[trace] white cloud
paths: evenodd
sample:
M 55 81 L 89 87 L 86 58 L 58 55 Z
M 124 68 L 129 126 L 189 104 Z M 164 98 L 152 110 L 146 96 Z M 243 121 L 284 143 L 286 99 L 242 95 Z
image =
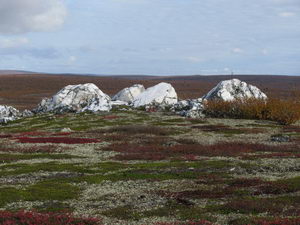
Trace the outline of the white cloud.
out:
M 186 59 L 191 62 L 196 63 L 203 62 L 204 61 L 203 58 L 192 56 L 188 57 Z
M 232 51 L 233 53 L 240 54 L 244 52 L 241 48 L 236 48 L 232 49 Z
M 280 17 L 286 17 L 284 18 L 288 17 L 292 17 L 296 15 L 295 13 L 291 12 L 282 12 L 278 14 Z
M 77 61 L 77 57 L 75 56 L 70 56 L 69 58 L 69 62 L 72 63 L 76 61 Z
M 268 53 L 269 53 L 267 49 L 262 49 L 261 52 L 263 55 L 268 55 Z
M 16 34 L 29 32 L 44 31 L 50 31 L 55 29 L 61 26 L 64 22 L 67 12 L 62 0 L 0 0 L 0 34 Z
M 4 38 L 0 39 L 0 49 L 16 48 L 19 47 L 23 46 L 29 43 L 29 40 L 27 38 L 23 38 L 23 37 L 21 38 Z

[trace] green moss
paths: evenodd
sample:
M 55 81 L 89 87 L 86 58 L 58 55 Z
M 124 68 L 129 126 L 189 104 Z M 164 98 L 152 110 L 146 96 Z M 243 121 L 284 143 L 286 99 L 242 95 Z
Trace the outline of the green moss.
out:
M 0 188 L 0 207 L 2 207 L 9 203 L 19 201 L 23 199 L 26 193 L 22 190 L 17 190 L 19 189 L 8 187 L 10 188 Z
M 64 183 L 54 180 L 49 180 L 47 181 L 43 181 L 36 184 L 30 186 L 26 188 L 26 195 L 25 200 L 28 201 L 36 201 L 55 200 L 61 200 L 59 201 L 77 198 L 79 194 L 79 188 L 75 186 L 68 183 Z
M 201 220 L 203 219 L 213 221 L 213 219 L 205 214 L 206 210 L 203 208 L 195 206 L 190 206 L 182 204 L 179 204 L 177 201 L 169 200 L 166 205 L 157 209 L 152 210 L 141 213 L 142 218 L 143 217 L 174 217 L 178 219 L 179 220 L 185 220 L 183 221 L 190 220 Z
M 77 198 L 79 194 L 79 188 L 70 184 L 66 183 L 61 183 L 54 180 L 48 180 L 50 181 L 45 181 L 37 183 L 38 184 L 31 185 L 24 189 L 8 188 L 0 188 L 0 206 L 2 207 L 9 203 L 13 202 L 22 201 L 34 201 L 57 200 L 61 200 L 59 201 Z
M 197 124 L 205 124 L 208 122 L 206 120 L 202 119 L 190 119 L 189 122 L 194 125 Z
M 101 214 L 105 216 L 119 219 L 124 220 L 138 220 L 142 218 L 142 216 L 137 212 L 136 212 L 129 207 L 131 206 L 125 206 L 123 207 L 119 207 L 108 210 L 101 213 Z
M 289 189 L 289 191 L 294 191 L 292 192 L 300 191 L 300 176 L 297 177 L 285 179 L 281 179 L 274 182 L 276 184 L 280 184 L 287 185 Z
M 163 122 L 168 123 L 175 123 L 175 125 L 178 123 L 183 123 L 187 122 L 187 120 L 183 118 L 174 118 L 172 119 L 164 119 Z

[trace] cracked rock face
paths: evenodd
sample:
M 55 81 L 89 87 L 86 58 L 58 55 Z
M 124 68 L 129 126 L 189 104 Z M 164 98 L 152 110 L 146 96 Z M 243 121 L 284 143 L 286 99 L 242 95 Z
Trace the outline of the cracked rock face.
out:
M 139 84 L 136 84 L 130 87 L 125 88 L 116 94 L 112 99 L 114 101 L 120 101 L 130 103 L 137 97 L 142 93 L 145 91 L 145 87 L 143 85 Z
M 137 108 L 138 107 L 149 105 L 171 105 L 177 103 L 178 99 L 177 94 L 175 90 L 172 86 L 171 84 L 162 82 L 154 86 L 147 89 L 133 100 L 133 106 Z
M 88 84 L 70 85 L 67 86 L 62 89 L 50 99 L 46 98 L 40 103 L 35 111 L 38 113 L 52 112 L 56 113 L 71 112 L 84 112 L 89 111 L 93 112 L 104 111 L 109 111 L 111 108 L 111 101 L 109 96 L 105 94 L 95 85 L 91 83 L 86 83 Z
M 221 82 L 214 88 L 204 96 L 203 97 L 204 100 L 210 100 L 217 99 L 225 101 L 232 101 L 238 99 L 252 98 L 261 99 L 267 99 L 267 97 L 261 90 L 256 87 L 252 85 L 250 85 L 237 79 L 233 79 L 231 80 L 226 80 Z
M 8 123 L 6 122 L 12 121 L 18 119 L 21 115 L 21 113 L 16 109 L 10 106 L 2 105 L 0 105 L 0 123 Z

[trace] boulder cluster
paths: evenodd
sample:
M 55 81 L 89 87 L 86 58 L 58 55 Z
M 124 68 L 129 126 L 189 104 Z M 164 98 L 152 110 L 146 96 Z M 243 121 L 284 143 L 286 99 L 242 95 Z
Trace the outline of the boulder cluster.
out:
M 256 87 L 236 79 L 221 81 L 218 85 L 201 98 L 184 100 L 178 101 L 178 96 L 173 86 L 168 83 L 162 82 L 152 87 L 146 88 L 140 84 L 136 84 L 130 87 L 126 87 L 111 98 L 111 97 L 104 93 L 95 85 L 91 83 L 75 85 L 68 85 L 62 89 L 50 98 L 46 98 L 41 101 L 37 108 L 31 111 L 27 110 L 21 112 L 10 106 L 4 106 L 0 105 L 0 123 L 4 123 L 35 114 L 48 113 L 53 113 L 57 114 L 61 113 L 102 112 L 108 112 L 114 107 L 120 106 L 125 106 L 129 108 L 146 108 L 153 107 L 157 109 L 167 109 L 175 113 L 186 117 L 195 118 L 199 118 L 204 117 L 203 111 L 204 107 L 203 102 L 208 100 L 217 99 L 223 101 L 230 101 L 238 99 L 250 98 L 267 99 L 266 95 Z

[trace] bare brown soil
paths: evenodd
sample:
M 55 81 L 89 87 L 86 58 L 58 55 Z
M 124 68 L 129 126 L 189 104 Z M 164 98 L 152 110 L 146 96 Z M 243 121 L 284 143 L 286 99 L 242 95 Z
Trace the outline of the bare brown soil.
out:
M 140 83 L 148 87 L 163 81 L 171 83 L 175 87 L 180 99 L 195 98 L 199 98 L 205 94 L 219 82 L 226 79 L 237 78 L 257 86 L 263 90 L 269 97 L 291 98 L 299 95 L 300 77 L 294 76 L 264 76 L 266 75 L 254 76 L 249 75 L 239 76 L 176 76 L 172 77 L 136 76 L 100 76 L 62 75 L 32 74 L 18 74 L 14 75 L 11 74 L 7 75 L 0 75 L 0 105 L 4 104 L 13 106 L 19 109 L 32 109 L 45 97 L 49 97 L 65 86 L 71 84 L 90 83 L 95 83 L 101 90 L 110 95 L 116 94 L 119 90 L 136 83 Z

